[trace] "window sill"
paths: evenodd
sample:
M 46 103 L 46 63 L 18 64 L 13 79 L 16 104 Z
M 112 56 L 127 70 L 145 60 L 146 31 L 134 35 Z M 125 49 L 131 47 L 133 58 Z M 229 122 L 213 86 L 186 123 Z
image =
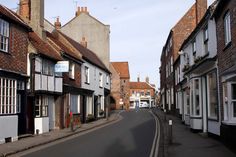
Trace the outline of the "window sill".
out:
M 0 51 L 1 52 L 7 55 L 12 55 L 8 50 L 8 52 L 1 50 Z
M 224 51 L 226 51 L 230 46 L 231 48 L 232 42 L 233 41 L 230 41 L 230 42 L 226 44 L 223 50 Z
M 228 125 L 236 126 L 236 121 L 230 120 L 226 120 L 228 121 L 222 121 L 223 124 Z
M 218 122 L 219 121 L 217 117 L 208 117 L 208 121 L 213 121 Z
M 88 82 L 84 82 L 85 84 L 90 85 L 90 83 Z

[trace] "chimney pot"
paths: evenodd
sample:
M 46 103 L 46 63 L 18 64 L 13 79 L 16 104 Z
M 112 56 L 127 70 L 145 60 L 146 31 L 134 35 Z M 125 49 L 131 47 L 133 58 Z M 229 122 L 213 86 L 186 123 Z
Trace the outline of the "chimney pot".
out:
M 56 22 L 55 21 L 54 25 L 56 29 L 60 29 L 61 27 L 61 23 L 59 19 L 59 17 L 57 17 Z
M 85 38 L 86 37 L 82 37 L 82 41 L 80 43 L 83 47 L 87 48 L 87 42 Z

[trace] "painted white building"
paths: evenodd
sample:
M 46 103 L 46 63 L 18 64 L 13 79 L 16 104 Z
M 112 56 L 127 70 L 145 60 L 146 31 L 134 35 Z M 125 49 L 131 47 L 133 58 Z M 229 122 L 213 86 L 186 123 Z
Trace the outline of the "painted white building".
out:
M 216 135 L 220 135 L 220 123 L 221 119 L 220 114 L 219 100 L 218 81 L 218 73 L 216 56 L 217 54 L 216 26 L 214 18 L 210 18 L 215 7 L 215 3 L 210 6 L 205 15 L 194 31 L 191 34 L 184 42 L 181 47 L 180 52 L 180 63 L 179 68 L 181 69 L 179 75 L 182 86 L 182 91 L 177 92 L 177 105 L 182 115 L 182 120 L 193 129 L 197 130 L 201 130 L 206 133 L 211 133 Z M 181 105 L 183 101 L 183 105 Z

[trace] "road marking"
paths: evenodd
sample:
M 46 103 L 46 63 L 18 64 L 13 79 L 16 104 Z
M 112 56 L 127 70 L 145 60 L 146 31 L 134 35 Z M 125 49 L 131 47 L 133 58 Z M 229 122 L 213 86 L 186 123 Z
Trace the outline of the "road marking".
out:
M 158 155 L 159 148 L 160 134 L 160 127 L 159 120 L 150 110 L 149 112 L 151 113 L 155 120 L 156 126 L 155 134 L 153 142 L 151 151 L 150 156 L 151 157 L 157 157 Z M 158 129 L 158 133 L 157 135 L 157 131 Z

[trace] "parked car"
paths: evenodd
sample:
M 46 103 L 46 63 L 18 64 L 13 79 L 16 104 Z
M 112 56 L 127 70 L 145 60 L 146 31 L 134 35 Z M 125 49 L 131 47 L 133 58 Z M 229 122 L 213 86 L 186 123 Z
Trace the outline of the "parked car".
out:
M 146 102 L 140 102 L 139 107 L 142 108 L 148 108 L 149 106 L 150 105 Z

